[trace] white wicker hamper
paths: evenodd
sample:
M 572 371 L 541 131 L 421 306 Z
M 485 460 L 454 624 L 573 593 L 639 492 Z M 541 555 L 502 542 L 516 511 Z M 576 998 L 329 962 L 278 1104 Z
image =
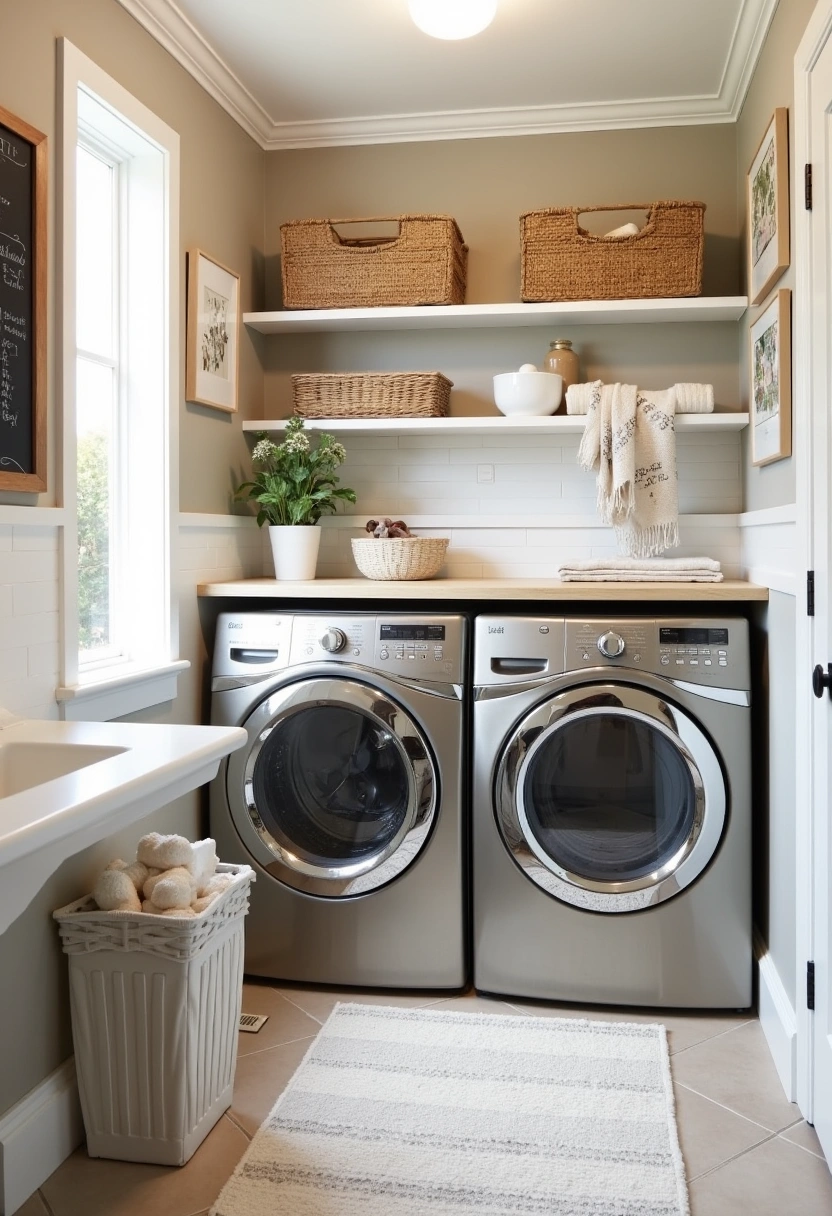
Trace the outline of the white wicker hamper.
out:
M 253 870 L 245 865 L 218 865 L 218 872 L 234 874 L 233 881 L 201 915 L 188 919 L 140 913 L 100 911 L 90 895 L 54 912 L 69 962 L 70 997 L 75 1060 L 89 1156 L 170 1165 L 184 1165 L 230 1104 L 235 1074 L 243 969 L 243 934 Z

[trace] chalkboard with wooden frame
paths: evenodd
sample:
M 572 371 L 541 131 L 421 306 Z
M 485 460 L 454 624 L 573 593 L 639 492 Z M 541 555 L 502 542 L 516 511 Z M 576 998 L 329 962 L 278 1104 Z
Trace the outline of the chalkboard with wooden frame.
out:
M 0 106 L 0 490 L 40 492 L 47 488 L 46 470 L 47 144 L 45 135 Z

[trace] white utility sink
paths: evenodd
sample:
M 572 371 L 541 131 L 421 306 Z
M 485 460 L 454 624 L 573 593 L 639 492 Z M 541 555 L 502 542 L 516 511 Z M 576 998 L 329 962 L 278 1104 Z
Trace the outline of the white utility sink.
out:
M 9 797 L 123 752 L 124 748 L 110 748 L 85 744 L 54 743 L 46 744 L 37 744 L 33 742 L 3 742 L 0 734 L 0 799 Z
M 222 758 L 244 744 L 246 733 L 241 728 L 104 722 L 99 723 L 23 720 L 0 727 L 0 933 L 5 932 L 63 860 L 214 778 Z

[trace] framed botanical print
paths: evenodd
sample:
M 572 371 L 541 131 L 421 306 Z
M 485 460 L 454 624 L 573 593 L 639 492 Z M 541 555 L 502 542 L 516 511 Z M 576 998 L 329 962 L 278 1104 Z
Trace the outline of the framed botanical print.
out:
M 750 364 L 752 447 L 752 464 L 764 465 L 791 455 L 791 291 L 782 288 L 750 328 L 751 359 Z
M 188 265 L 186 363 L 186 400 L 234 413 L 238 407 L 238 381 L 240 314 L 239 276 L 197 248 L 187 253 Z
M 774 113 L 752 163 L 747 178 L 748 294 L 751 305 L 761 302 L 789 265 L 790 255 L 788 112 L 787 108 L 777 108 Z

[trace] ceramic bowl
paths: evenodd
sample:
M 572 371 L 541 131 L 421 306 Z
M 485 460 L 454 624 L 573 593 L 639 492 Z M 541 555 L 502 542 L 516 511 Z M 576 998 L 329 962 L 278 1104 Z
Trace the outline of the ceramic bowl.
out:
M 494 375 L 494 400 L 499 410 L 506 416 L 543 416 L 553 414 L 561 402 L 563 378 L 555 373 L 535 371 L 529 372 L 518 371 Z

